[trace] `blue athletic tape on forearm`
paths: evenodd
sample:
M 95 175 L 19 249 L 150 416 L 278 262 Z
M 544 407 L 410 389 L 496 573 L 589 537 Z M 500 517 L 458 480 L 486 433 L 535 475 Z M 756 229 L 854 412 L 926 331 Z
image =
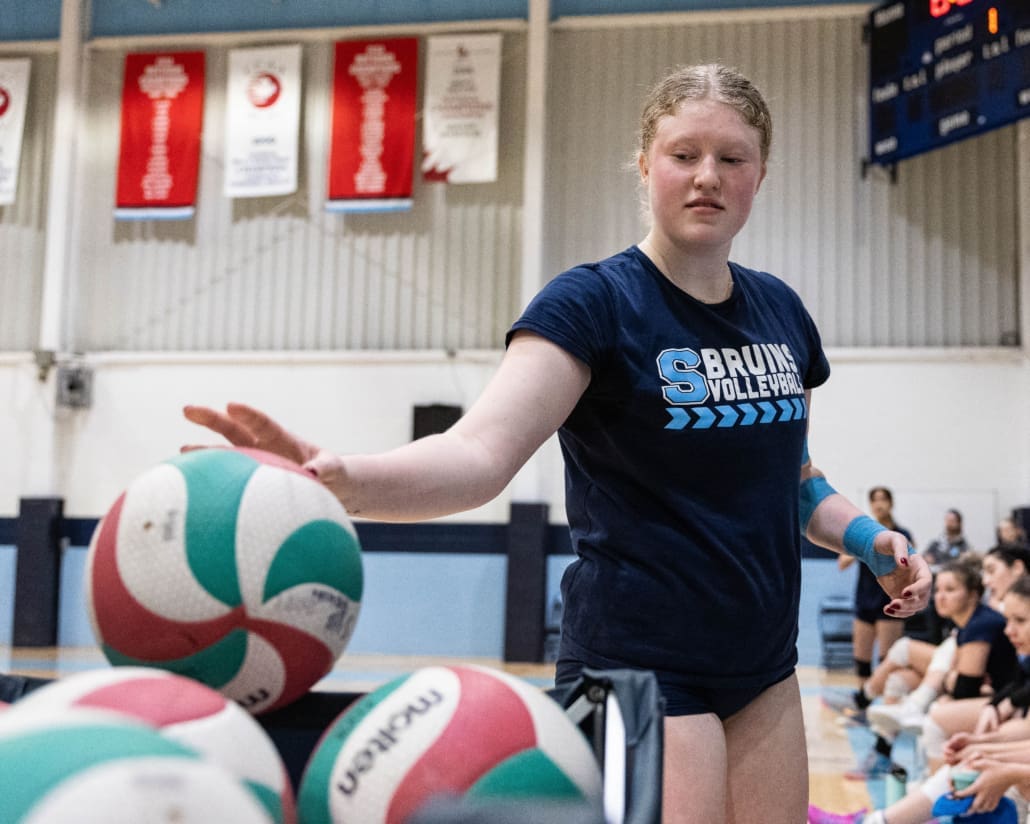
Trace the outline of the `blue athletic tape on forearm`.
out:
M 814 511 L 823 500 L 831 495 L 836 494 L 836 490 L 828 483 L 824 477 L 817 476 L 806 479 L 800 486 L 799 509 L 800 522 L 803 536 L 805 534 Z
M 866 564 L 877 577 L 888 573 L 894 570 L 896 566 L 893 556 L 888 556 L 877 553 L 874 549 L 875 537 L 887 529 L 867 515 L 859 515 L 852 520 L 846 528 L 843 537 L 843 545 L 846 553 L 857 558 Z

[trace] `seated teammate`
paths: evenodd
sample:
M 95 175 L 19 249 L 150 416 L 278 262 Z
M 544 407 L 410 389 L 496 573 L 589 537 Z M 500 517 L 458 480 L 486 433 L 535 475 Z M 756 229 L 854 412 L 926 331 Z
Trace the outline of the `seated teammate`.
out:
M 925 782 L 912 788 L 905 797 L 881 811 L 834 814 L 810 804 L 809 824 L 922 824 L 933 819 L 935 806 L 941 798 L 951 794 L 956 798 L 975 798 L 967 812 L 980 813 L 997 810 L 1001 793 L 1007 791 L 1021 804 L 1025 804 L 1023 790 L 1030 790 L 1030 720 L 1026 717 L 1030 702 L 1030 671 L 1019 666 L 1013 679 L 996 690 L 992 697 L 976 699 L 983 721 L 983 731 L 958 733 L 950 738 L 943 748 L 944 764 Z M 1030 577 L 1023 576 L 1011 585 L 1002 602 L 1006 618 L 1005 635 L 1023 661 L 1030 657 Z M 964 768 L 978 774 L 967 788 L 953 791 L 952 778 L 955 768 Z
M 928 708 L 931 708 L 930 737 L 939 743 L 930 747 L 934 752 L 927 751 L 931 758 L 940 758 L 940 744 L 952 733 L 967 729 L 969 725 L 966 719 L 976 712 L 967 706 L 968 702 L 951 702 L 946 694 L 942 700 L 933 703 L 940 691 L 936 678 L 928 674 L 920 685 L 899 703 L 877 705 L 868 710 L 869 722 L 877 729 L 892 734 L 903 728 L 922 733 L 926 725 Z M 984 601 L 993 609 L 1001 611 L 1003 598 L 1011 585 L 1030 570 L 1030 550 L 1020 546 L 998 545 L 988 551 L 983 560 L 982 579 L 985 590 Z M 974 628 L 967 627 L 964 637 L 969 637 Z
M 947 640 L 938 647 L 906 637 L 898 641 L 862 688 L 849 697 L 853 708 L 864 711 L 881 694 L 888 703 L 898 703 L 911 694 L 909 708 L 920 706 L 924 710 L 939 693 L 958 698 L 978 697 L 985 680 L 994 685 L 1006 684 L 1015 677 L 1017 666 L 1015 652 L 1004 634 L 1005 620 L 1002 615 L 982 602 L 984 587 L 978 561 L 968 559 L 948 562 L 939 571 L 935 582 L 934 603 L 938 613 L 952 622 L 956 627 L 953 653 Z M 877 726 L 879 735 L 873 749 L 858 771 L 849 773 L 849 777 L 860 779 L 886 772 L 891 767 L 890 756 L 893 736 L 900 727 L 900 719 L 880 718 Z M 871 725 L 876 717 L 875 712 L 869 720 Z

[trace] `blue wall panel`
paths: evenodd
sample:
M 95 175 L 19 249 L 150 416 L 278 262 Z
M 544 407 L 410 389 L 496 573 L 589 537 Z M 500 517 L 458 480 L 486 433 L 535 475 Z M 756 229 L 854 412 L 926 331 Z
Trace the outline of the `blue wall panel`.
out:
M 13 631 L 14 586 L 16 567 L 16 552 L 13 545 L 0 546 L 0 645 L 7 645 L 11 642 Z
M 502 658 L 506 559 L 499 554 L 473 554 L 377 552 L 364 555 L 366 580 L 362 612 L 347 651 L 354 653 Z M 801 665 L 819 666 L 821 649 L 818 631 L 818 605 L 822 597 L 853 594 L 856 567 L 841 573 L 834 560 L 806 559 L 802 562 L 802 596 L 800 608 L 799 655 Z M 71 647 L 94 647 L 96 642 L 85 611 L 83 577 L 86 554 L 85 547 L 75 547 L 63 552 L 58 634 L 60 644 Z M 0 546 L 0 647 L 11 643 L 15 554 L 12 546 Z M 560 576 L 574 555 L 548 556 L 546 605 L 548 609 L 559 595 Z
M 365 590 L 356 631 L 348 647 L 349 652 L 390 654 L 501 658 L 503 653 L 505 592 L 507 559 L 502 555 L 419 554 L 378 552 L 365 555 Z
M 0 0 L 0 41 L 43 40 L 56 40 L 60 35 L 61 0 L 32 0 L 28 3 L 24 0 Z
M 477 0 L 380 0 L 374 3 L 354 3 L 343 0 L 249 0 L 156 0 L 93 0 L 90 36 L 98 37 L 315 28 L 499 19 L 525 19 L 528 15 L 528 0 L 492 0 L 488 4 Z M 786 6 L 827 5 L 854 2 L 850 0 L 552 0 L 552 17 L 607 14 L 688 11 Z M 0 0 L 0 41 L 53 40 L 60 36 L 61 0 Z
M 498 658 L 502 656 L 506 562 L 504 555 L 419 554 L 381 552 L 364 554 L 365 590 L 358 624 L 347 651 L 397 655 L 429 655 Z M 84 589 L 86 547 L 74 547 L 63 552 L 57 639 L 62 646 L 93 647 L 97 643 L 87 616 Z M 0 646 L 11 643 L 15 553 L 13 547 L 0 547 Z
M 526 0 L 435 0 L 382 0 L 372 3 L 357 3 L 344 0 L 311 0 L 282 2 L 275 0 L 161 0 L 159 6 L 143 0 L 93 0 L 92 36 L 152 35 L 191 32 L 217 32 L 301 28 L 317 28 L 491 19 L 526 18 L 528 9 Z
M 672 12 L 793 6 L 830 5 L 851 3 L 855 0 L 552 0 L 552 12 L 554 16 L 598 15 L 606 14 Z
M 829 596 L 853 596 L 857 576 L 858 566 L 854 564 L 844 571 L 839 571 L 835 556 L 829 559 L 806 559 L 802 561 L 802 588 L 799 617 L 799 630 L 798 647 L 799 661 L 800 665 L 820 666 L 822 648 L 818 622 L 819 602 Z
M 87 553 L 85 547 L 64 550 L 62 554 L 60 584 L 60 599 L 58 617 L 58 640 L 60 645 L 75 647 L 96 647 L 96 639 L 87 616 L 85 600 L 84 575 Z

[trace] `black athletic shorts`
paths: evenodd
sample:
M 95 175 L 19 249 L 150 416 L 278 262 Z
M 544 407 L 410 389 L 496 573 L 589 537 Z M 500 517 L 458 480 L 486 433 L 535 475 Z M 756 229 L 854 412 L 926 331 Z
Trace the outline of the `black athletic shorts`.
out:
M 791 665 L 788 669 L 764 683 L 748 687 L 708 687 L 690 683 L 688 679 L 679 674 L 660 671 L 654 673 L 665 702 L 665 716 L 678 716 L 714 713 L 722 720 L 726 720 L 747 706 L 766 690 L 792 676 L 796 669 Z M 570 689 L 578 678 L 583 668 L 602 669 L 606 667 L 570 658 L 566 653 L 556 664 L 555 686 L 559 689 Z

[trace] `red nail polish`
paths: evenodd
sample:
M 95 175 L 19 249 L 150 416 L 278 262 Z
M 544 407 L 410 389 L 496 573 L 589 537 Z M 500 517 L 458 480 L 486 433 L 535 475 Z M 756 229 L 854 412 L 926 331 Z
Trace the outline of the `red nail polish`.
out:
M 901 560 L 901 564 L 907 566 L 908 566 L 908 561 L 907 557 L 903 557 Z

